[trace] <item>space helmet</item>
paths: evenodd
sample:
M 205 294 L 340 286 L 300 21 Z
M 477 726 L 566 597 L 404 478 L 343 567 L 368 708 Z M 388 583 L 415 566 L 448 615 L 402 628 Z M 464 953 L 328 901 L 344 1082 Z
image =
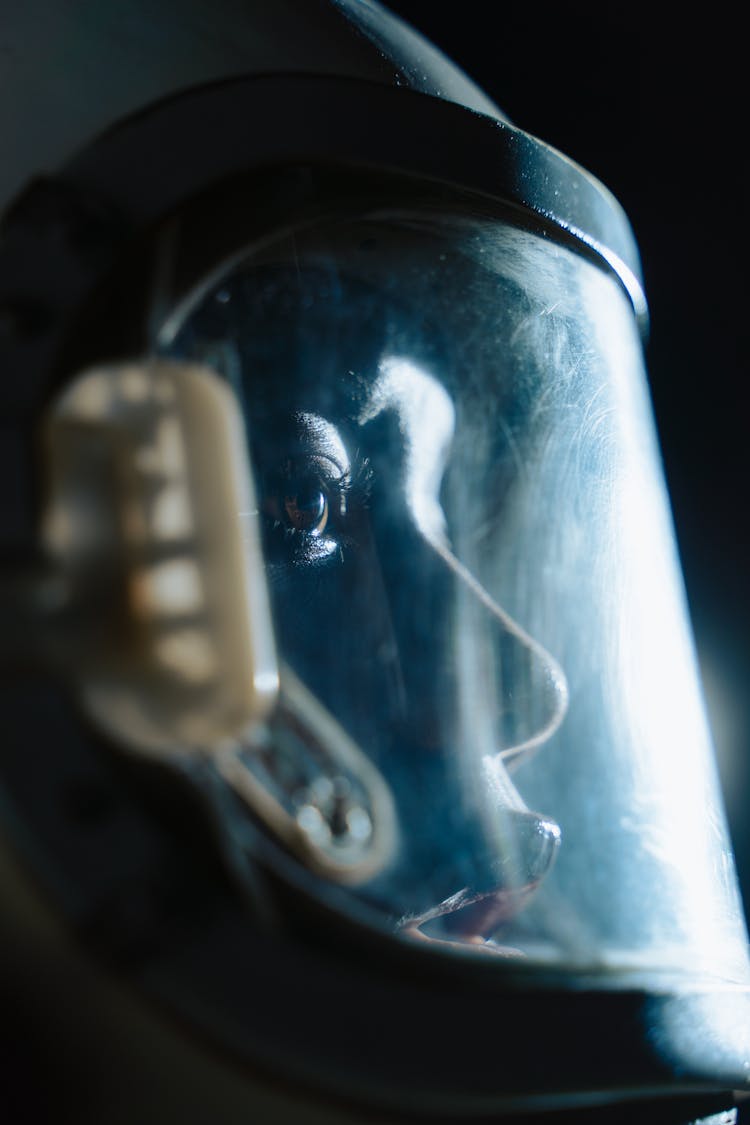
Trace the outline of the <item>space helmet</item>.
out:
M 232 1078 L 212 1080 L 242 1102 L 246 1068 L 303 1095 L 307 1114 L 381 1113 L 384 1120 L 497 1120 L 497 1115 L 639 1101 L 670 1099 L 685 1122 L 750 1080 L 749 951 L 706 722 L 642 361 L 647 315 L 637 248 L 621 207 L 589 173 L 513 124 L 437 50 L 371 0 L 347 0 L 146 7 L 126 0 L 113 6 L 31 4 L 11 14 L 7 36 L 0 251 L 0 363 L 4 372 L 2 425 L 3 815 L 8 914 L 33 886 L 75 949 L 147 1007 L 217 1053 Z M 86 1089 L 101 1113 L 118 1048 Z M 172 1092 L 187 1067 L 151 1064 Z M 59 975 L 55 993 L 100 1003 L 96 987 L 66 991 Z M 44 997 L 31 989 L 23 1008 L 42 1020 Z

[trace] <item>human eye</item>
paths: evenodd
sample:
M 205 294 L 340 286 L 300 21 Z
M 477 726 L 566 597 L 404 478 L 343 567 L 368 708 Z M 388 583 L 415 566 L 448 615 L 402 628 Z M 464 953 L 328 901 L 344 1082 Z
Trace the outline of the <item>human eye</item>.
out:
M 339 525 L 346 512 L 347 474 L 343 474 L 327 459 L 308 454 L 285 458 L 272 472 L 263 474 L 261 510 L 272 530 L 292 539 L 316 538 L 321 539 L 329 538 Z
M 342 562 L 351 547 L 356 546 L 358 525 L 369 494 L 369 464 L 357 453 L 351 460 L 338 431 L 331 423 L 317 416 L 297 415 L 295 449 L 269 466 L 262 466 L 258 475 L 261 495 L 260 502 L 272 563 L 292 565 L 296 567 L 320 564 L 327 560 Z

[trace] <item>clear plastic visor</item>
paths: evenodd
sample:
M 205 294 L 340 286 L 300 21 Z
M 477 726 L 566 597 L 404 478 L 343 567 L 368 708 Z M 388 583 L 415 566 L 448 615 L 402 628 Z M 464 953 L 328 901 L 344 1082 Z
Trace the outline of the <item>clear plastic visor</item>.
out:
M 246 418 L 278 653 L 372 766 L 389 793 L 388 847 L 347 892 L 407 940 L 425 940 L 541 964 L 590 970 L 662 970 L 748 981 L 746 942 L 701 702 L 633 314 L 617 282 L 588 260 L 535 234 L 500 222 L 459 215 L 383 212 L 363 218 L 320 223 L 285 233 L 239 256 L 186 300 L 161 332 L 164 352 L 206 363 L 232 382 Z M 365 846 L 378 826 L 354 781 L 275 761 L 273 746 L 257 769 L 272 784 L 282 768 L 300 773 L 286 791 L 300 830 L 330 849 Z

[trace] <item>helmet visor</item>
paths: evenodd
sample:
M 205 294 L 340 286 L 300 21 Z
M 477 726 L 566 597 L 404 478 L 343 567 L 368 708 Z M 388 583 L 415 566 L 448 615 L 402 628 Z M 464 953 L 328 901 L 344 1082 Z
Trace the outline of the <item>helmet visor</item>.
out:
M 354 219 L 320 221 L 281 233 L 237 255 L 188 296 L 161 330 L 162 351 L 209 365 L 233 384 L 247 423 L 278 651 L 295 678 L 371 765 L 388 790 L 388 843 L 346 892 L 404 936 L 562 967 L 672 970 L 747 979 L 745 944 L 700 697 L 632 310 L 615 279 L 577 253 L 494 217 L 385 209 Z M 247 747 L 245 766 L 281 790 L 300 831 L 331 854 L 364 848 L 382 826 L 355 767 L 337 773 L 274 751 L 274 740 L 261 764 L 257 748 Z

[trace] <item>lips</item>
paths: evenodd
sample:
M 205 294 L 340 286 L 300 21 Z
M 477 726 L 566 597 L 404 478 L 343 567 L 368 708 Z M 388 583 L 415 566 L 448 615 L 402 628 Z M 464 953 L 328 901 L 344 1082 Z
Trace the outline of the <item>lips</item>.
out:
M 559 826 L 550 818 L 525 810 L 505 810 L 503 817 L 504 855 L 492 864 L 492 874 L 496 884 L 489 889 L 464 887 L 420 915 L 404 920 L 401 925 L 402 932 L 408 936 L 449 943 L 474 944 L 486 942 L 524 909 L 553 865 L 560 845 L 561 833 Z

